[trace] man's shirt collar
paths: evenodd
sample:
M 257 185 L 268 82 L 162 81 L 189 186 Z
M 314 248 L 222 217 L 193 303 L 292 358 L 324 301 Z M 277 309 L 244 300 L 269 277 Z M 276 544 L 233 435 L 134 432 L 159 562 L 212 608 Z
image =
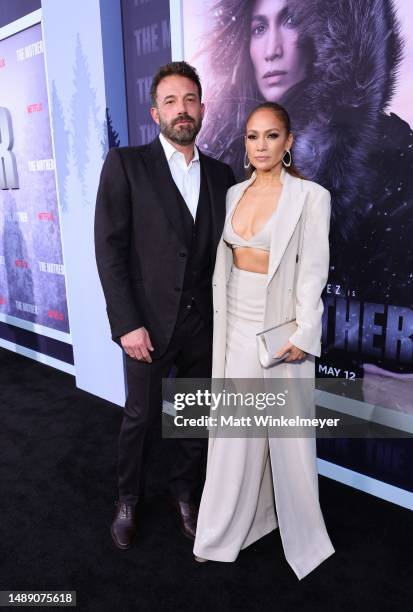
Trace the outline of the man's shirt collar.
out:
M 184 157 L 184 154 L 176 149 L 163 135 L 164 134 L 160 133 L 159 138 L 164 150 L 168 162 L 170 162 L 171 158 L 176 154 L 180 155 Z M 190 163 L 197 161 L 199 161 L 199 155 L 198 148 L 194 144 L 194 155 Z

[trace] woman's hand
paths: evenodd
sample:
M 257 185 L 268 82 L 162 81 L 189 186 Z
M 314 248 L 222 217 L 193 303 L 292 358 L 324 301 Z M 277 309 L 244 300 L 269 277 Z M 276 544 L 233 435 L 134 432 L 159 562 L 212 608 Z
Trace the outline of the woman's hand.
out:
M 290 362 L 303 360 L 308 354 L 295 346 L 291 342 L 287 342 L 277 353 L 273 358 L 278 358 L 282 356 L 286 353 L 289 355 L 284 359 L 284 362 Z

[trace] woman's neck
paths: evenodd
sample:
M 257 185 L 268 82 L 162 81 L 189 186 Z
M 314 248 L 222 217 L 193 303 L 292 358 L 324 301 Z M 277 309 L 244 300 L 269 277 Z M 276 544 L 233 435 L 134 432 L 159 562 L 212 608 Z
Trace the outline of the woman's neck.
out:
M 281 177 L 282 167 L 279 163 L 273 168 L 266 171 L 256 170 L 256 179 L 254 182 L 255 187 L 263 188 L 275 186 L 279 186 L 282 182 Z

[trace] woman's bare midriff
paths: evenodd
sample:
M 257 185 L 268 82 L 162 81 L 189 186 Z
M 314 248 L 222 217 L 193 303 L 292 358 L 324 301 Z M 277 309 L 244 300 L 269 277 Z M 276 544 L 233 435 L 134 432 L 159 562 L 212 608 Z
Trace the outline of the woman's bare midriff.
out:
M 268 273 L 269 257 L 269 252 L 261 249 L 257 249 L 249 247 L 237 247 L 233 249 L 233 262 L 236 267 L 242 270 L 259 273 L 266 274 Z

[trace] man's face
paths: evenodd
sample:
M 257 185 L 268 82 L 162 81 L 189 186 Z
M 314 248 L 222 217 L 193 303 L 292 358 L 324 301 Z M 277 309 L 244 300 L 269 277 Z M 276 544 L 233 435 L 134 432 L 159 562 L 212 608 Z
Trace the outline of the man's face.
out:
M 197 85 L 189 78 L 177 75 L 171 75 L 162 79 L 158 85 L 156 92 L 157 106 L 151 108 L 151 114 L 153 119 L 159 125 L 161 133 L 169 140 L 174 143 L 182 145 L 188 145 L 194 142 L 196 136 L 201 129 L 204 112 L 204 106 L 200 101 Z

